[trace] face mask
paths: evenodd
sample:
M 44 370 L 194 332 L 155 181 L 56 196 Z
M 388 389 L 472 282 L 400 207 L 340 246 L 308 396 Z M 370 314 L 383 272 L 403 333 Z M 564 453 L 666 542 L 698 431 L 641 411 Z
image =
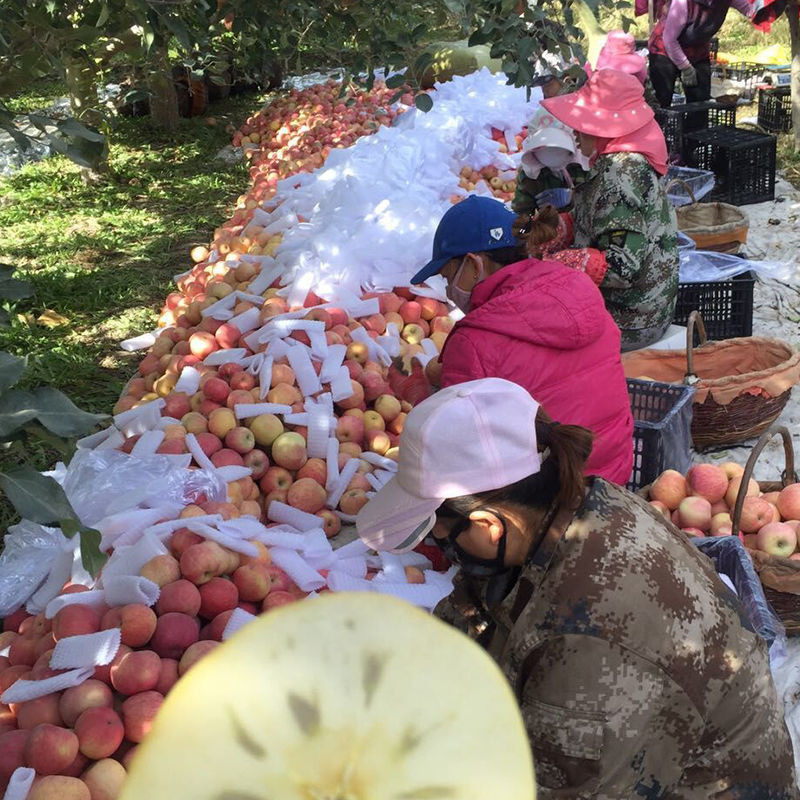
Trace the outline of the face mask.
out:
M 498 553 L 492 558 L 487 559 L 475 556 L 463 549 L 456 540 L 470 525 L 470 519 L 462 518 L 445 538 L 432 537 L 449 561 L 459 565 L 466 574 L 479 578 L 494 577 L 509 572 L 510 568 L 505 565 L 506 537 L 505 522 L 503 534 L 498 542 Z
M 539 163 L 548 168 L 554 171 L 560 171 L 566 168 L 573 159 L 568 150 L 560 147 L 543 147 L 536 150 L 534 154 Z
M 462 263 L 452 281 L 448 281 L 446 292 L 448 299 L 465 314 L 469 311 L 472 290 L 468 291 L 461 289 L 458 285 L 466 263 L 466 258 Z M 478 279 L 478 281 L 482 280 L 484 276 L 482 274 Z

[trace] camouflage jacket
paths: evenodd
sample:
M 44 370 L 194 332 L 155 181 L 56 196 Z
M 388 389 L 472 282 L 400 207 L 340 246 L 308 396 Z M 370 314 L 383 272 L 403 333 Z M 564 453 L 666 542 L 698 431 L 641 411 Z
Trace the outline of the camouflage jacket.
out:
M 506 596 L 487 609 L 490 586 L 458 577 L 456 591 L 437 606 L 436 614 L 480 641 L 496 658 L 516 693 L 529 735 L 541 799 L 564 798 L 675 800 L 786 800 L 797 797 L 792 748 L 770 672 L 765 642 L 753 631 L 736 597 L 719 579 L 710 560 L 694 548 L 684 534 L 662 519 L 641 499 L 601 479 L 591 479 L 584 502 L 564 531 L 550 529 Z
M 537 178 L 529 178 L 520 166 L 517 173 L 514 197 L 512 201 L 512 209 L 519 214 L 525 213 L 532 214 L 539 208 L 535 196 L 546 189 L 565 188 L 567 184 L 563 178 L 555 174 L 548 168 L 544 167 Z M 567 169 L 573 182 L 573 186 L 577 186 L 585 180 L 587 173 L 577 164 L 569 164 Z
M 679 260 L 677 246 L 677 227 L 675 214 L 655 172 L 644 157 L 637 153 L 610 153 L 599 158 L 584 184 L 576 189 L 574 197 L 575 246 L 597 248 L 605 253 L 609 269 L 600 287 L 608 309 L 623 333 L 623 346 L 640 344 L 641 329 L 665 328 L 673 318 L 677 292 Z

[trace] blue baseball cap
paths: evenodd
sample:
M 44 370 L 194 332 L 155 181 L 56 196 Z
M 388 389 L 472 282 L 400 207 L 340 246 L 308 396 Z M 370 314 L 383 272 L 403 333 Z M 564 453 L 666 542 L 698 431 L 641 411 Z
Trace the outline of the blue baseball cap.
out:
M 433 244 L 432 259 L 411 278 L 411 284 L 417 284 L 438 273 L 447 261 L 455 257 L 460 257 L 472 252 L 479 252 L 508 247 L 518 246 L 521 242 L 512 234 L 512 225 L 517 216 L 505 207 L 500 201 L 484 196 L 471 195 L 464 200 L 456 204 L 447 211 L 441 219 L 436 231 Z

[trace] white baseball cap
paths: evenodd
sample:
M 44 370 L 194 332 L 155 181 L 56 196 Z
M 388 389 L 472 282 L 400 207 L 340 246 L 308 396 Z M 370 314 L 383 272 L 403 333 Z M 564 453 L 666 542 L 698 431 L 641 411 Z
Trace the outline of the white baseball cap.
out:
M 355 523 L 360 537 L 371 549 L 405 552 L 419 544 L 435 524 L 435 512 L 446 499 L 502 488 L 538 472 L 541 466 L 536 440 L 535 421 L 539 405 L 520 385 L 498 378 L 487 378 L 451 386 L 432 395 L 409 412 L 401 435 L 397 474 L 359 512 Z

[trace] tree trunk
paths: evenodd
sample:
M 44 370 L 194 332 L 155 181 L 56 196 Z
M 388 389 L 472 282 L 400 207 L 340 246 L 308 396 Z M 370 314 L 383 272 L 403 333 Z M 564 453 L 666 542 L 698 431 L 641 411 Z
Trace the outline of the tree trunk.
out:
M 800 3 L 796 0 L 789 0 L 786 10 L 789 25 L 792 57 L 791 70 L 791 85 L 792 125 L 795 151 L 800 152 L 800 15 Z
M 70 55 L 65 58 L 65 78 L 69 94 L 71 109 L 75 118 L 85 123 L 99 128 L 104 120 L 98 102 L 96 80 L 96 72 L 87 60 L 78 55 Z
M 96 79 L 96 72 L 86 58 L 78 54 L 70 54 L 64 58 L 65 71 L 64 75 L 69 95 L 71 109 L 74 117 L 84 123 L 99 129 L 103 127 L 104 117 L 98 101 Z M 95 168 L 81 167 L 81 178 L 84 184 L 91 185 L 101 182 L 108 171 L 108 144 L 107 140 L 101 160 Z
M 148 87 L 151 93 L 150 102 L 150 116 L 154 125 L 169 132 L 177 130 L 179 121 L 178 102 L 166 51 L 155 55 L 148 81 Z

